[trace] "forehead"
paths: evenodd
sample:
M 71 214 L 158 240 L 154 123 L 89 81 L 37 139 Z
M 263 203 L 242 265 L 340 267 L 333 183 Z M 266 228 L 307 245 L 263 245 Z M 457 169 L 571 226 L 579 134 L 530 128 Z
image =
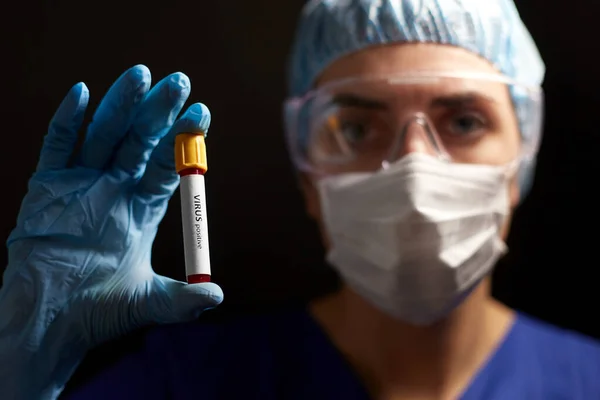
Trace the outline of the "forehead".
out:
M 335 61 L 326 68 L 317 80 L 316 85 L 318 87 L 337 80 L 355 77 L 357 78 L 378 75 L 386 75 L 422 71 L 434 72 L 439 71 L 469 71 L 478 73 L 495 74 L 500 75 L 499 71 L 488 61 L 481 57 L 464 49 L 453 46 L 429 43 L 401 43 L 367 48 L 355 53 L 347 55 Z

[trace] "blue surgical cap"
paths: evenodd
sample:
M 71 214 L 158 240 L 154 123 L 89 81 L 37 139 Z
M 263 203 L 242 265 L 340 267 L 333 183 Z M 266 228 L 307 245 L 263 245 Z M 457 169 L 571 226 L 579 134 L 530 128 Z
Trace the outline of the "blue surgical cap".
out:
M 541 86 L 545 72 L 545 67 L 534 41 L 524 25 L 512 0 L 311 0 L 303 8 L 290 60 L 288 80 L 288 90 L 291 97 L 302 96 L 313 87 L 316 80 L 326 67 L 341 57 L 374 45 L 409 42 L 446 44 L 463 48 L 488 60 L 503 74 L 519 84 L 536 87 Z M 523 128 L 528 122 L 528 111 L 517 93 L 513 91 L 512 96 L 517 117 L 524 133 L 528 130 Z M 535 159 L 525 161 L 520 174 L 522 193 L 529 190 Z
M 541 85 L 545 71 L 545 67 L 533 40 L 523 23 L 512 0 L 311 0 L 303 8 L 290 62 L 289 91 L 291 96 L 299 96 L 308 91 L 325 68 L 340 57 L 374 45 L 409 42 L 426 42 L 452 45 L 466 49 L 487 59 L 503 74 L 522 84 L 533 86 Z

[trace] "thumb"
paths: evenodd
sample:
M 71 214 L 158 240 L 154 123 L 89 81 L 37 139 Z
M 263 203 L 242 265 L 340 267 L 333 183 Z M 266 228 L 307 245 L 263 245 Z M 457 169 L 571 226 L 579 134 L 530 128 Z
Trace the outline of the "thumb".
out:
M 216 307 L 222 302 L 224 297 L 222 289 L 217 285 L 213 283 L 209 283 L 189 284 L 171 279 L 166 277 L 157 275 L 153 283 L 154 288 L 149 294 L 147 307 L 145 306 L 148 322 L 161 324 L 186 322 L 198 318 L 202 312 Z

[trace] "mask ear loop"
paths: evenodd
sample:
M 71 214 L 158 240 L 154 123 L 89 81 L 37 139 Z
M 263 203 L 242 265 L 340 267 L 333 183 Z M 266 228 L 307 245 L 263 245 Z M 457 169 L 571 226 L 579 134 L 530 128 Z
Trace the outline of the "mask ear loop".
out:
M 409 129 L 413 123 L 419 125 L 425 133 L 426 138 L 433 147 L 436 156 L 440 161 L 451 162 L 451 158 L 445 149 L 432 125 L 425 114 L 421 113 L 417 113 L 409 119 L 404 125 L 396 139 L 387 159 L 382 162 L 382 169 L 388 169 L 395 160 L 396 162 L 395 155 L 400 153 L 404 145 L 404 141 Z
M 522 161 L 522 157 L 517 157 L 507 164 L 506 164 L 503 172 L 504 176 L 505 179 L 508 180 L 513 179 L 517 174 L 519 170 Z

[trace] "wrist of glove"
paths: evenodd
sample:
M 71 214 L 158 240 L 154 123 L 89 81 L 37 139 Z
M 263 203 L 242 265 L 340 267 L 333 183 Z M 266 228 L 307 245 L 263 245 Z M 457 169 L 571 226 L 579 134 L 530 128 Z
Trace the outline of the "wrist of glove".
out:
M 12 399 L 56 399 L 62 389 L 85 355 L 90 345 L 75 328 L 75 318 L 69 318 L 67 299 L 48 301 L 52 293 L 42 288 L 35 288 L 32 276 L 41 276 L 38 268 L 41 264 L 34 256 L 28 262 L 8 266 L 4 279 L 4 284 L 0 293 L 0 350 L 3 359 L 0 365 L 0 384 L 3 398 Z M 60 323 L 55 323 L 58 316 Z M 51 277 L 50 282 L 57 281 Z

